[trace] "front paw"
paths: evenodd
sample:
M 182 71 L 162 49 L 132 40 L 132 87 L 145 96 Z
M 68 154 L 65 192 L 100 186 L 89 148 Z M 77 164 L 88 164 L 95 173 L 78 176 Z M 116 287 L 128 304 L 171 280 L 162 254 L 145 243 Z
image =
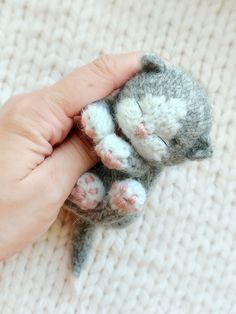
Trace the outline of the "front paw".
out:
M 109 203 L 112 209 L 118 210 L 120 213 L 125 214 L 131 214 L 133 213 L 142 211 L 143 206 L 146 200 L 146 192 L 144 188 L 138 181 L 131 179 L 126 179 L 126 180 L 114 182 L 109 192 Z
M 105 189 L 100 179 L 95 175 L 92 173 L 88 172 L 79 177 L 79 178 L 69 197 L 70 200 L 77 205 L 78 205 L 79 208 L 84 210 L 91 209 L 95 208 L 103 199 L 105 194 Z
M 87 136 L 93 139 L 94 142 L 97 143 L 105 136 L 114 132 L 114 124 L 112 120 L 112 118 L 108 109 L 108 105 L 103 101 L 98 101 L 91 104 L 90 104 L 82 111 L 81 120 L 82 125 Z
M 96 152 L 101 159 L 102 163 L 108 168 L 111 169 L 124 170 L 129 166 L 128 159 L 132 154 L 132 150 L 129 144 L 125 142 L 125 141 L 114 134 L 111 134 L 107 136 L 95 147 Z

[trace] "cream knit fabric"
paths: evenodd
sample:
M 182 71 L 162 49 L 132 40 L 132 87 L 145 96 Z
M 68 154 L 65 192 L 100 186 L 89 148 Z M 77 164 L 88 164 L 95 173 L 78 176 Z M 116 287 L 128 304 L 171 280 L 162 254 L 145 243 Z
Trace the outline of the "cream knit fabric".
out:
M 144 218 L 125 230 L 99 230 L 86 267 L 80 278 L 79 292 L 75 293 L 70 281 L 70 231 L 72 222 L 67 214 L 60 218 L 38 242 L 10 260 L 0 264 L 0 313 L 5 314 L 77 313 L 82 314 L 123 314 L 136 313 L 159 314 L 236 313 L 236 171 L 235 167 L 236 145 L 236 4 L 235 0 L 69 0 L 1 0 L 0 8 L 0 104 L 13 94 L 31 90 L 54 82 L 77 66 L 87 62 L 102 52 L 114 52 L 140 49 L 170 54 L 172 61 L 181 64 L 192 72 L 205 85 L 214 104 L 215 123 L 213 133 L 215 141 L 215 154 L 211 160 L 181 165 L 163 172 L 150 198 Z

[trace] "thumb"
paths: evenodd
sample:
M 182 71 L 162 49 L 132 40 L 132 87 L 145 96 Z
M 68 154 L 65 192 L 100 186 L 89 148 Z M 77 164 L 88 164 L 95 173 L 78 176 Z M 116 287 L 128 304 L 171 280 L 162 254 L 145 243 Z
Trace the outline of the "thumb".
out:
M 63 204 L 73 188 L 75 183 L 79 176 L 95 165 L 98 160 L 98 158 L 91 145 L 85 136 L 81 136 L 75 132 L 67 138 L 61 145 L 56 148 L 50 158 L 47 158 L 42 165 L 41 171 L 48 176 L 47 180 L 50 180 L 52 184 L 49 184 L 49 186 L 56 186 L 59 194 L 62 197 L 61 202 Z
M 44 92 L 51 97 L 64 113 L 66 117 L 74 118 L 85 105 L 108 95 L 115 89 L 122 85 L 140 69 L 140 58 L 141 54 L 137 52 L 125 54 L 104 56 L 85 66 L 75 71 L 54 85 L 45 89 Z M 65 142 L 55 148 L 51 156 L 45 159 L 34 171 L 39 176 L 42 172 L 44 178 L 52 183 L 52 188 L 51 195 L 56 194 L 56 198 L 62 196 L 61 202 L 63 203 L 71 191 L 78 177 L 84 172 L 93 166 L 97 160 L 88 142 L 75 133 L 67 138 Z
M 104 55 L 95 60 L 91 63 L 80 68 L 71 73 L 55 84 L 42 91 L 52 98 L 63 111 L 67 117 L 75 117 L 85 105 L 94 101 L 105 97 L 116 89 L 120 87 L 129 79 L 139 71 L 141 66 L 140 59 L 142 55 L 140 52 L 133 52 L 129 53 Z

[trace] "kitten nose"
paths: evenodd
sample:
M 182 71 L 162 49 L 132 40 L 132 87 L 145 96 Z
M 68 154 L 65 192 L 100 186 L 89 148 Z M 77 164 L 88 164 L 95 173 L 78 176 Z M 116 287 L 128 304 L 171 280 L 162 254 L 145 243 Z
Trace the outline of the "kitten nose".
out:
M 140 123 L 135 130 L 134 134 L 136 134 L 134 135 L 140 138 L 144 138 L 148 136 L 148 132 L 146 128 L 143 123 Z

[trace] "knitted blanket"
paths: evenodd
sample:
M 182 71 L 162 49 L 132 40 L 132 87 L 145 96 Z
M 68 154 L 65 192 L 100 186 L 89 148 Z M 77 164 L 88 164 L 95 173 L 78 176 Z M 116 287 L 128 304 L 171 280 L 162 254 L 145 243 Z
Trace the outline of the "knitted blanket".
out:
M 235 159 L 236 129 L 236 0 L 85 0 L 1 0 L 0 7 L 0 104 L 14 94 L 29 91 L 51 84 L 76 67 L 90 61 L 100 53 L 139 50 L 168 54 L 173 62 L 181 65 L 192 72 L 204 85 L 214 106 L 214 121 L 213 135 L 215 150 L 213 158 L 202 162 L 192 162 L 166 169 L 161 175 L 149 198 L 144 216 L 125 230 L 98 230 L 87 264 L 80 277 L 78 291 L 75 291 L 70 279 L 70 232 L 74 219 L 64 211 L 50 229 L 39 241 L 16 256 L 0 264 L 0 313 L 7 314 L 76 313 L 83 314 L 130 313 L 163 314 L 210 314 L 236 314 L 236 178 Z

